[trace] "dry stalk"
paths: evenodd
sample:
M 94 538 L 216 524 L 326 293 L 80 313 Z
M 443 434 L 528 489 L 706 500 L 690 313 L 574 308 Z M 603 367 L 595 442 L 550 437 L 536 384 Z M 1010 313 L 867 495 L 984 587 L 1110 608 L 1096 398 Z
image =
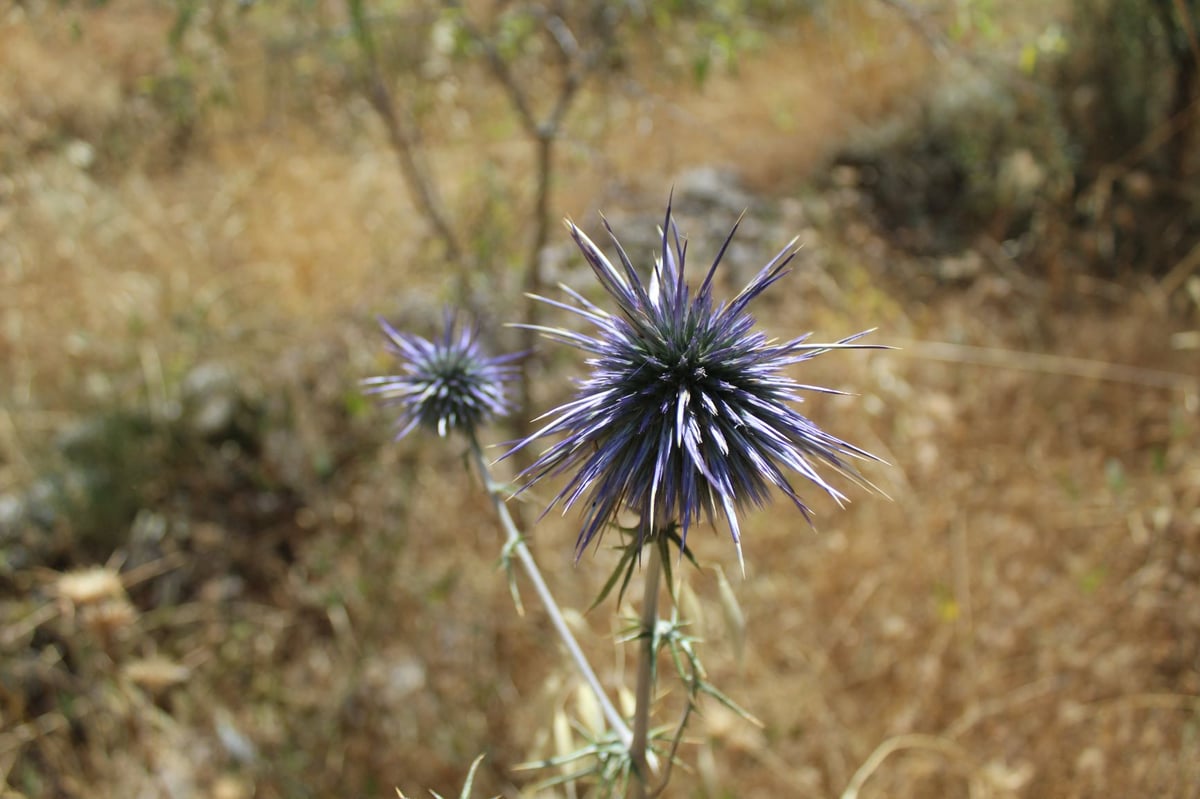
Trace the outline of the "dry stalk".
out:
M 932 735 L 908 734 L 887 739 L 878 746 L 856 772 L 847 787 L 841 795 L 841 799 L 858 799 L 862 788 L 888 757 L 900 751 L 913 750 L 934 752 L 942 755 L 964 769 L 967 779 L 970 799 L 976 799 L 989 796 L 990 792 L 985 781 L 978 776 L 978 769 L 970 755 L 964 748 L 950 740 Z

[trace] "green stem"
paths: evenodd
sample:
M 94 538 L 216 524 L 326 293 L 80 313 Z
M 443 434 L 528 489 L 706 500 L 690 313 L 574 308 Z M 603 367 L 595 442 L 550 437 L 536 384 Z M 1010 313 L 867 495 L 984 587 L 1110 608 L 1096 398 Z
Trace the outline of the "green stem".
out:
M 607 721 L 618 737 L 623 746 L 631 746 L 635 736 L 609 699 L 592 667 L 569 628 L 540 571 L 504 502 L 502 488 L 493 481 L 477 439 L 471 434 L 470 439 L 471 450 L 491 501 L 505 531 L 508 547 L 515 552 L 544 607 L 554 628 L 563 642 L 576 666 L 595 695 Z
M 661 557 L 659 543 L 650 537 L 648 559 L 645 569 L 645 578 L 641 625 L 641 640 L 632 741 L 630 750 L 634 771 L 632 799 L 642 799 L 646 796 L 649 780 L 648 743 L 650 708 L 654 678 L 656 650 L 655 633 L 658 621 L 658 600 L 661 569 Z

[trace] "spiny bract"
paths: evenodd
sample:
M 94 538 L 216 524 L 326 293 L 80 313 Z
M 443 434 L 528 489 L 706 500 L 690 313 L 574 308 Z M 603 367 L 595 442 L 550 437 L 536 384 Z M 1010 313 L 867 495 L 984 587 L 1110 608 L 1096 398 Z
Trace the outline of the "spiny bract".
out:
M 397 406 L 399 410 L 397 441 L 419 424 L 445 437 L 452 429 L 472 434 L 478 426 L 509 413 L 511 409 L 503 385 L 514 379 L 518 370 L 512 363 L 521 353 L 489 358 L 481 351 L 475 326 L 465 325 L 458 331 L 456 316 L 447 310 L 442 337 L 431 341 L 415 335 L 398 331 L 382 318 L 380 324 L 387 338 L 387 346 L 403 367 L 404 374 L 369 378 L 363 381 L 366 393 L 378 395 L 384 404 Z
M 738 227 L 731 230 L 698 289 L 693 292 L 684 278 L 685 249 L 668 207 L 662 230 L 661 252 L 646 286 L 606 220 L 605 226 L 620 258 L 618 269 L 572 221 L 565 224 L 602 285 L 616 302 L 619 313 L 609 313 L 565 286 L 575 305 L 535 298 L 580 315 L 595 328 L 591 336 L 559 328 L 536 327 L 546 336 L 588 353 L 589 373 L 580 381 L 573 399 L 540 418 L 552 420 L 513 447 L 505 457 L 545 436 L 562 436 L 523 472 L 523 489 L 551 475 L 572 474 L 551 505 L 571 506 L 583 497 L 587 507 L 576 547 L 576 558 L 621 508 L 631 509 L 643 518 L 643 533 L 678 523 L 684 543 L 690 526 L 702 516 L 724 515 L 741 559 L 737 508 L 749 502 L 761 506 L 773 485 L 790 497 L 807 519 L 810 512 L 787 478 L 786 471 L 798 473 L 840 502 L 846 497 L 816 471 L 820 463 L 855 481 L 862 482 L 848 459 L 879 459 L 821 430 L 792 407 L 802 390 L 839 393 L 831 389 L 801 384 L 786 375 L 784 369 L 833 349 L 879 347 L 854 343 L 871 330 L 831 343 L 807 343 L 811 334 L 780 344 L 755 329 L 748 303 L 783 276 L 796 251 L 793 239 L 731 301 L 716 303 L 712 293 L 714 274 Z

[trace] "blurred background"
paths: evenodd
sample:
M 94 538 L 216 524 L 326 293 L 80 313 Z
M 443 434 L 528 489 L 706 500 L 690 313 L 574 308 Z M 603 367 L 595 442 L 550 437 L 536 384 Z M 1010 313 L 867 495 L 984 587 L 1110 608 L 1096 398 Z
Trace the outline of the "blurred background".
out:
M 692 724 L 670 796 L 1200 797 L 1200 92 L 1198 0 L 752 0 L 429 2 L 422 0 L 5 0 L 0 3 L 0 789 L 2 797 L 316 797 L 456 795 L 472 759 L 485 752 L 475 795 L 531 796 L 540 774 L 514 768 L 580 741 L 567 724 L 595 715 L 530 593 L 519 618 L 497 563 L 502 536 L 459 442 L 417 434 L 393 444 L 389 418 L 359 393 L 360 378 L 392 372 L 375 317 L 428 337 L 448 304 L 472 309 L 498 353 L 531 344 L 509 321 L 575 325 L 566 313 L 530 307 L 525 290 L 558 297 L 560 280 L 595 298 L 595 283 L 559 223 L 569 215 L 600 241 L 600 211 L 646 267 L 669 193 L 698 269 L 745 210 L 717 292 L 729 297 L 795 234 L 804 246 L 791 275 L 760 299 L 755 315 L 772 336 L 834 339 L 869 328 L 898 351 L 829 353 L 794 376 L 854 394 L 813 397 L 804 410 L 822 427 L 888 460 L 867 474 L 891 499 L 855 490 L 845 511 L 815 496 L 816 533 L 790 508 L 746 514 L 744 580 L 725 530 L 696 530 L 682 599 L 712 681 L 764 723 L 756 728 L 710 702 Z M 529 541 L 605 682 L 631 685 L 633 653 L 613 640 L 631 609 L 613 599 L 584 615 L 617 558 L 604 544 L 574 563 L 575 515 L 533 524 Z M 510 440 L 569 391 L 578 355 L 538 343 L 514 420 L 483 435 L 488 445 Z M 513 504 L 532 525 L 548 492 Z

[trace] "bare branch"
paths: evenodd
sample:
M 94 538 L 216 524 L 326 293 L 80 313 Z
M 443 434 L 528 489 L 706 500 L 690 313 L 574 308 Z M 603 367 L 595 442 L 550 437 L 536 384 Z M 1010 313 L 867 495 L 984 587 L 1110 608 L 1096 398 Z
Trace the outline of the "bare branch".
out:
M 365 67 L 366 93 L 369 101 L 384 125 L 391 146 L 396 155 L 403 176 L 417 206 L 430 222 L 443 245 L 448 260 L 457 264 L 461 261 L 463 250 L 454 232 L 447 213 L 428 170 L 418 156 L 416 124 L 406 107 L 398 107 L 393 98 L 379 64 L 375 42 L 363 10 L 362 0 L 346 0 L 355 38 L 362 54 Z

